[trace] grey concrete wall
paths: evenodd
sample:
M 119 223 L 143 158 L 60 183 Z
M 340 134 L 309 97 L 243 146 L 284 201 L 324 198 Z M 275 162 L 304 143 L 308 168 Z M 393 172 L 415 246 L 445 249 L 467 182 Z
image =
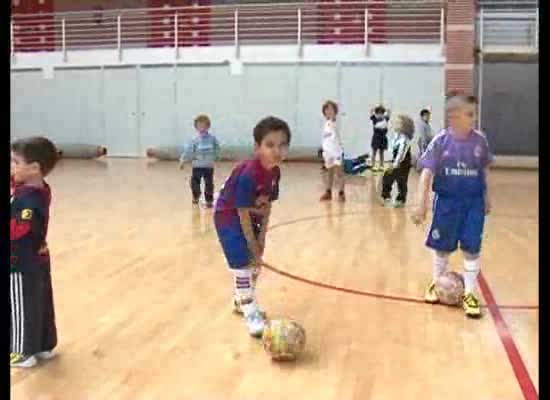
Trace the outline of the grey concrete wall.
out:
M 539 149 L 539 112 L 539 84 L 538 61 L 483 61 L 481 105 L 481 126 L 486 133 L 494 154 L 532 156 L 538 155 Z M 476 77 L 480 71 L 476 69 Z
M 192 123 L 197 113 L 208 113 L 212 120 L 212 130 L 224 146 L 241 148 L 245 153 L 253 148 L 251 131 L 255 123 L 267 115 L 275 115 L 286 119 L 293 130 L 292 149 L 309 149 L 314 155 L 321 142 L 322 115 L 321 104 L 328 99 L 338 101 L 341 110 L 338 122 L 346 152 L 351 155 L 369 152 L 372 132 L 368 111 L 380 101 L 396 114 L 403 113 L 416 117 L 421 108 L 431 105 L 433 112 L 433 125 L 436 130 L 442 126 L 444 79 L 443 64 L 357 64 L 353 63 L 289 64 L 244 64 L 243 75 L 232 75 L 228 65 L 145 66 L 137 67 L 56 69 L 51 79 L 46 79 L 41 71 L 11 71 L 11 138 L 41 133 L 60 143 L 86 143 L 107 145 L 110 155 L 142 156 L 148 147 L 181 145 L 195 134 Z

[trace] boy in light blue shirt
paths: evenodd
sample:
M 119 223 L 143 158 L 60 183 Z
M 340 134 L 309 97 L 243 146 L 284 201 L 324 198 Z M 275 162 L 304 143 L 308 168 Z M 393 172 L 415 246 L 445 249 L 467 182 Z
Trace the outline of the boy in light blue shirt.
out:
M 201 114 L 195 118 L 194 123 L 195 128 L 199 134 L 190 142 L 186 145 L 183 153 L 180 158 L 180 168 L 183 169 L 185 162 L 191 161 L 192 167 L 191 187 L 193 199 L 193 204 L 198 204 L 201 194 L 201 180 L 204 180 L 205 186 L 205 199 L 207 208 L 212 208 L 213 204 L 214 190 L 214 185 L 213 181 L 214 173 L 214 165 L 219 153 L 219 143 L 215 136 L 211 135 L 209 131 L 211 124 L 209 116 Z

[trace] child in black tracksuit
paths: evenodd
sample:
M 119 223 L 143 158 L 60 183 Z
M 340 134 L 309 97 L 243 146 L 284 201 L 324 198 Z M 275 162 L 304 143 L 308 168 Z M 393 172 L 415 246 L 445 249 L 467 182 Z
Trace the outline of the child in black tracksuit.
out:
M 391 191 L 394 182 L 397 182 L 398 190 L 398 194 L 393 205 L 395 207 L 403 207 L 406 203 L 408 188 L 408 178 L 411 166 L 411 140 L 414 134 L 414 122 L 410 117 L 403 115 L 398 115 L 396 119 L 395 128 L 396 135 L 393 140 L 392 147 L 393 162 L 391 167 L 384 173 L 382 184 L 382 197 L 384 205 L 391 205 Z
M 53 357 L 53 350 L 57 344 L 57 334 L 52 290 L 50 257 L 46 242 L 50 212 L 51 194 L 50 188 L 44 179 L 54 168 L 58 157 L 57 150 L 52 142 L 42 137 L 30 137 L 15 141 L 11 146 L 11 175 L 13 183 L 11 198 L 10 237 L 10 311 L 11 317 L 10 342 L 10 367 L 15 368 L 32 368 L 40 361 Z

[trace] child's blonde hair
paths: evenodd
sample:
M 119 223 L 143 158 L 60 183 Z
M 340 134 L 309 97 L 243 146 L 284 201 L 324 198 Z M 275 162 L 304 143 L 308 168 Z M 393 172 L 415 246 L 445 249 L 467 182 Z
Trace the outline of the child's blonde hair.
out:
M 210 118 L 205 114 L 200 114 L 195 118 L 194 122 L 194 126 L 196 129 L 198 122 L 203 123 L 207 125 L 207 128 L 210 128 L 211 124 Z
M 400 122 L 396 125 L 399 127 L 395 129 L 400 133 L 404 134 L 410 139 L 413 137 L 415 129 L 415 125 L 413 119 L 408 116 L 403 114 L 400 114 L 396 116 L 396 120 Z
M 459 110 L 463 110 L 472 117 L 474 117 L 476 113 L 476 98 L 472 96 L 451 96 L 446 102 L 445 112 L 447 113 Z

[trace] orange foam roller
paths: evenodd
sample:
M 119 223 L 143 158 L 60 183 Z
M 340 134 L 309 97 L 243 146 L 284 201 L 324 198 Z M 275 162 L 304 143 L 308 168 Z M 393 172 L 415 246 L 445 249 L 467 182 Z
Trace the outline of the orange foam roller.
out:
M 176 147 L 174 146 L 165 146 L 167 147 L 162 147 L 148 148 L 146 151 L 146 156 L 150 158 L 154 158 L 160 160 L 167 161 L 178 160 L 180 155 Z
M 61 157 L 66 158 L 93 159 L 101 157 L 107 155 L 107 148 L 103 146 L 87 144 L 58 144 L 57 147 Z

